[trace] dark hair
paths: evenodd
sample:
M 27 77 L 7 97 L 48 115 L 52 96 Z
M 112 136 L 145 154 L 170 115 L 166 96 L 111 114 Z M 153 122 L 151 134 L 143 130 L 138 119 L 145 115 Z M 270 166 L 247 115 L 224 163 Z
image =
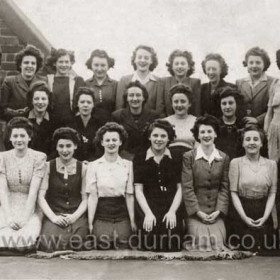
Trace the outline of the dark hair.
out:
M 280 49 L 276 51 L 276 62 L 278 69 L 280 69 Z
M 80 87 L 74 97 L 73 104 L 73 110 L 74 112 L 78 112 L 78 104 L 80 96 L 84 94 L 84 95 L 88 95 L 92 97 L 93 103 L 95 102 L 95 97 L 94 92 L 91 88 L 87 87 Z
M 11 134 L 13 129 L 19 129 L 21 128 L 25 130 L 31 139 L 32 139 L 33 135 L 33 125 L 27 118 L 23 117 L 15 117 L 9 121 L 7 125 L 6 135 L 6 139 L 10 139 Z
M 176 135 L 174 127 L 166 120 L 160 119 L 158 119 L 151 123 L 148 129 L 147 133 L 148 139 L 151 136 L 152 132 L 155 128 L 159 128 L 165 130 L 167 132 L 168 136 L 169 142 L 172 142 L 176 137 Z
M 253 47 L 246 52 L 245 56 L 245 60 L 243 62 L 244 67 L 247 67 L 247 63 L 248 63 L 249 56 L 260 56 L 262 59 L 264 63 L 264 68 L 263 72 L 265 72 L 269 67 L 271 63 L 268 54 L 265 50 L 258 47 Z
M 186 51 L 184 51 L 177 49 L 176 48 L 169 56 L 168 61 L 166 64 L 168 71 L 172 76 L 174 76 L 174 72 L 172 68 L 173 66 L 173 62 L 176 57 L 185 57 L 188 63 L 189 69 L 187 73 L 187 75 L 188 77 L 192 75 L 194 73 L 195 69 L 195 63 L 193 60 L 192 53 L 185 50 Z
M 262 144 L 264 143 L 265 139 L 265 135 L 263 130 L 257 125 L 252 125 L 248 124 L 250 125 L 246 125 L 243 130 L 242 128 L 241 135 L 241 140 L 243 144 L 245 133 L 249 131 L 255 131 L 259 133 Z
M 85 64 L 86 65 L 88 69 L 92 70 L 92 61 L 94 57 L 104 58 L 106 59 L 108 64 L 108 68 L 113 68 L 115 64 L 115 59 L 110 57 L 109 56 L 105 50 L 95 49 L 97 50 L 92 51 L 91 55 L 90 56 L 87 60 Z
M 49 66 L 52 70 L 56 70 L 56 68 L 55 64 L 60 57 L 68 55 L 70 59 L 71 64 L 73 65 L 75 62 L 75 56 L 73 51 L 68 50 L 64 49 L 60 49 L 56 50 L 55 48 L 52 48 L 49 56 L 47 57 L 46 62 L 46 66 Z
M 217 118 L 211 115 L 207 115 L 207 114 L 198 118 L 197 119 L 194 125 L 194 126 L 191 130 L 193 134 L 196 141 L 199 142 L 201 141 L 198 138 L 199 132 L 199 128 L 202 124 L 203 125 L 211 126 L 214 130 L 217 135 L 218 138 L 219 136 L 220 131 L 219 126 L 219 122 Z
M 101 144 L 103 137 L 106 132 L 117 132 L 119 135 L 120 139 L 122 143 L 122 147 L 123 147 L 128 137 L 128 135 L 126 131 L 123 126 L 115 122 L 107 122 L 106 124 L 99 128 L 96 134 L 94 141 L 97 147 L 101 149 L 102 150 L 104 150 L 103 146 Z
M 128 89 L 134 87 L 140 88 L 142 91 L 142 93 L 144 100 L 142 105 L 144 105 L 148 99 L 149 95 L 147 90 L 145 86 L 143 86 L 137 79 L 136 81 L 130 82 L 127 86 L 125 91 L 123 97 L 124 104 L 127 104 L 127 101 Z
M 48 97 L 49 103 L 48 108 L 47 106 L 47 111 L 51 111 L 53 107 L 53 97 L 52 93 L 49 89 L 48 85 L 43 81 L 38 81 L 33 84 L 32 85 L 27 95 L 27 104 L 28 108 L 32 110 L 34 108 L 33 105 L 33 101 L 34 93 L 38 91 L 42 91 L 46 93 Z
M 149 52 L 151 55 L 152 62 L 149 68 L 150 71 L 152 71 L 156 68 L 158 64 L 158 60 L 157 55 L 154 49 L 151 47 L 144 45 L 140 45 L 136 47 L 136 48 L 133 52 L 131 59 L 131 63 L 135 71 L 137 68 L 137 67 L 134 61 L 135 61 L 137 51 L 140 49 L 143 49 Z
M 169 89 L 169 96 L 172 101 L 173 96 L 178 93 L 183 94 L 187 97 L 190 104 L 194 103 L 193 102 L 193 93 L 190 87 L 180 83 L 178 84 L 176 84 Z
M 43 63 L 43 55 L 40 49 L 32 45 L 27 45 L 27 46 L 16 54 L 15 59 L 16 65 L 19 72 L 21 71 L 21 67 L 22 61 L 25 56 L 32 56 L 36 58 L 37 65 L 36 70 L 35 72 L 39 72 L 37 71 L 42 67 Z
M 55 146 L 56 146 L 59 140 L 62 139 L 66 139 L 72 141 L 75 145 L 79 146 L 81 142 L 81 139 L 79 134 L 76 130 L 69 127 L 62 127 L 57 129 L 56 129 L 53 134 L 52 140 Z
M 220 78 L 223 79 L 228 73 L 228 66 L 225 60 L 220 54 L 214 53 L 209 53 L 202 62 L 202 68 L 204 73 L 206 74 L 206 62 L 212 60 L 216 61 L 220 64 L 221 70 Z

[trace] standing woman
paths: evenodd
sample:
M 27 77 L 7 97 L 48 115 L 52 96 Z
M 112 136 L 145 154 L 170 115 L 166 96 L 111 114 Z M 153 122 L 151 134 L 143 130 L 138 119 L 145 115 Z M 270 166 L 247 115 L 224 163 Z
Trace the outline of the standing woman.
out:
M 263 128 L 265 115 L 266 115 L 269 97 L 273 95 L 274 86 L 277 81 L 277 79 L 269 76 L 265 74 L 270 65 L 270 59 L 266 51 L 257 47 L 253 47 L 247 51 L 243 65 L 248 69 L 249 77 L 238 80 L 236 82 L 238 89 L 243 96 L 246 116 L 244 118 L 244 122 L 252 124 L 258 124 Z
M 174 113 L 172 106 L 171 100 L 169 94 L 170 88 L 179 83 L 187 86 L 191 89 L 193 96 L 193 102 L 190 108 L 189 113 L 198 117 L 201 113 L 201 103 L 200 91 L 201 83 L 199 79 L 195 78 L 189 78 L 194 72 L 195 68 L 194 67 L 195 63 L 193 60 L 192 54 L 188 51 L 174 50 L 170 55 L 166 64 L 168 70 L 171 75 L 170 77 L 163 78 L 162 80 L 164 92 L 164 98 L 165 114 L 168 116 Z
M 37 73 L 42 66 L 43 62 L 43 56 L 40 50 L 34 46 L 28 45 L 16 55 L 15 60 L 17 68 L 20 74 L 13 76 L 8 76 L 5 78 L 0 91 L 1 93 L 1 113 L 3 118 L 7 121 L 16 116 L 24 116 L 28 110 L 27 103 L 27 94 L 33 84 L 39 80 L 43 80 L 46 81 L 46 78 L 38 75 Z
M 228 86 L 235 87 L 235 85 L 225 81 L 224 78 L 228 73 L 228 66 L 224 58 L 219 54 L 213 53 L 209 53 L 202 62 L 203 71 L 207 76 L 210 82 L 202 84 L 201 89 L 201 104 L 202 108 L 201 112 L 203 116 L 206 113 L 214 116 L 218 118 L 221 118 L 221 113 L 219 101 L 218 90 L 223 87 Z
M 5 250 L 11 250 L 24 253 L 35 249 L 35 243 L 41 229 L 41 216 L 36 208 L 37 195 L 45 172 L 45 165 L 46 155 L 40 152 L 28 148 L 28 144 L 32 137 L 33 129 L 32 125 L 26 118 L 20 117 L 16 117 L 9 122 L 7 127 L 10 140 L 13 146 L 12 150 L 0 153 L 0 209 L 0 249 L 1 253 L 5 254 Z
M 83 243 L 88 232 L 87 222 L 87 218 L 85 214 L 87 207 L 87 196 L 85 192 L 85 188 L 86 166 L 73 157 L 75 151 L 80 141 L 78 133 L 74 130 L 70 128 L 59 128 L 54 132 L 53 139 L 59 156 L 47 163 L 47 169 L 45 175 L 39 194 L 38 202 L 45 216 L 43 220 L 41 235 L 39 241 L 40 250 L 48 252 L 71 249 L 83 249 Z
M 169 252 L 181 250 L 182 225 L 182 215 L 180 207 L 182 200 L 181 177 L 180 179 L 181 171 L 175 159 L 173 159 L 167 146 L 169 142 L 174 140 L 175 136 L 175 131 L 169 122 L 165 120 L 157 120 L 150 125 L 148 132 L 149 138 L 151 145 L 149 149 L 137 155 L 134 160 L 134 175 L 135 193 L 137 201 L 140 207 L 138 213 L 137 222 L 140 234 L 141 250 L 165 251 Z
M 184 154 L 183 158 L 182 181 L 182 185 L 183 199 L 187 215 L 187 227 L 190 240 L 186 240 L 186 249 L 193 250 L 203 250 L 207 251 L 216 250 L 225 250 L 226 232 L 223 218 L 227 214 L 229 202 L 229 183 L 228 179 L 229 159 L 227 155 L 215 148 L 214 141 L 219 134 L 219 125 L 218 121 L 215 117 L 208 115 L 197 119 L 193 129 L 193 133 L 195 138 L 200 144 L 197 148 Z
M 264 135 L 261 130 L 254 126 L 249 126 L 244 129 L 242 137 L 243 145 L 246 155 L 232 160 L 230 164 L 229 176 L 231 196 L 236 212 L 231 221 L 234 235 L 236 236 L 229 240 L 230 245 L 237 245 L 241 248 L 247 250 L 254 250 L 265 249 L 266 245 L 271 246 L 271 240 L 273 232 L 273 223 L 271 215 L 272 209 L 274 205 L 277 188 L 277 166 L 275 161 L 264 158 L 260 155 L 260 149 L 262 146 Z M 239 239 L 239 244 L 232 243 Z M 250 239 L 245 237 L 250 235 Z
M 129 238 L 132 232 L 136 230 L 134 218 L 134 200 L 133 173 L 132 162 L 121 158 L 119 152 L 120 147 L 125 144 L 127 133 L 121 125 L 113 122 L 109 122 L 97 131 L 96 138 L 96 143 L 105 151 L 102 157 L 90 163 L 88 167 L 86 191 L 89 195 L 88 200 L 88 220 L 90 233 L 95 236 L 96 246 L 99 249 L 125 249 L 129 248 Z
M 109 69 L 114 67 L 116 61 L 108 55 L 106 51 L 97 49 L 91 53 L 90 57 L 86 63 L 87 68 L 93 71 L 93 77 L 87 80 L 86 81 L 86 86 L 91 88 L 94 91 L 95 103 L 96 108 L 101 108 L 106 110 L 110 113 L 114 112 L 115 107 L 117 87 L 117 82 L 109 77 L 107 73 Z
M 157 77 L 151 72 L 156 68 L 158 64 L 158 60 L 157 55 L 153 48 L 148 46 L 143 45 L 139 45 L 134 51 L 131 59 L 131 63 L 135 71 L 133 74 L 122 77 L 118 83 L 116 101 L 116 110 L 120 109 L 125 107 L 125 101 L 123 100 L 123 96 L 125 93 L 128 84 L 137 80 L 146 87 L 149 96 L 147 101 L 145 105 L 146 108 L 155 110 L 159 115 L 164 115 L 164 109 L 163 90 L 158 77 Z
M 73 52 L 63 49 L 57 49 L 59 50 L 52 49 L 50 55 L 47 59 L 46 65 L 52 68 L 55 72 L 55 74 L 48 74 L 48 82 L 50 89 L 54 96 L 54 108 L 53 113 L 54 119 L 58 127 L 62 126 L 66 123 L 72 120 L 74 116 L 73 109 L 73 101 L 75 94 L 80 86 L 84 86 L 85 85 L 84 81 L 81 77 L 76 75 L 71 69 L 75 61 L 75 57 Z

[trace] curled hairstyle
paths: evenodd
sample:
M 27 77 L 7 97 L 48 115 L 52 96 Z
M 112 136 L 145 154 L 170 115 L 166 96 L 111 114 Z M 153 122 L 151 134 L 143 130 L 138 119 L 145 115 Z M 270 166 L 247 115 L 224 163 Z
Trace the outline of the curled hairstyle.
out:
M 137 79 L 136 81 L 130 82 L 127 86 L 124 94 L 123 97 L 124 104 L 128 104 L 127 103 L 128 90 L 133 87 L 136 87 L 141 89 L 142 90 L 142 94 L 144 99 L 142 106 L 145 104 L 148 99 L 149 95 L 147 90 L 145 86 L 143 86 Z
M 22 61 L 25 56 L 32 56 L 36 58 L 37 65 L 36 69 L 36 73 L 42 67 L 43 63 L 43 55 L 40 49 L 32 45 L 27 45 L 27 46 L 16 54 L 15 59 L 16 65 L 19 72 L 21 71 L 21 67 Z
M 265 135 L 263 130 L 257 125 L 256 125 L 248 124 L 250 125 L 246 125 L 244 129 L 242 129 L 241 135 L 241 139 L 242 143 L 243 143 L 245 135 L 246 132 L 251 131 L 255 131 L 259 133 L 262 144 L 264 143 L 265 139 Z
M 110 57 L 105 50 L 95 49 L 97 50 L 92 51 L 91 55 L 90 56 L 87 60 L 85 64 L 86 65 L 88 69 L 92 70 L 92 61 L 94 57 L 105 58 L 107 60 L 108 66 L 109 69 L 114 67 L 115 63 L 115 59 Z
M 72 141 L 75 144 L 73 145 L 79 146 L 81 142 L 81 138 L 78 132 L 74 129 L 67 127 L 63 127 L 56 129 L 53 134 L 52 140 L 55 147 L 60 139 L 64 139 Z
M 195 123 L 193 128 L 191 130 L 193 134 L 196 141 L 199 142 L 201 141 L 198 138 L 199 132 L 199 128 L 202 124 L 203 125 L 211 126 L 214 130 L 218 138 L 219 136 L 220 131 L 219 126 L 219 122 L 217 118 L 211 115 L 207 115 L 207 114 L 198 118 L 197 119 Z
M 172 86 L 169 91 L 169 96 L 172 102 L 172 99 L 174 95 L 179 93 L 180 94 L 184 94 L 187 98 L 190 104 L 194 103 L 193 102 L 193 93 L 190 87 L 183 84 L 177 84 L 173 86 Z
M 178 50 L 179 49 L 175 50 L 169 55 L 168 61 L 166 64 L 168 72 L 173 76 L 175 75 L 173 69 L 172 70 L 174 59 L 177 57 L 185 57 L 188 63 L 189 69 L 187 73 L 187 75 L 188 77 L 192 75 L 194 73 L 195 69 L 195 63 L 193 60 L 192 53 L 188 51 L 184 50 L 186 51 Z
M 68 50 L 64 49 L 60 49 L 56 50 L 57 49 L 52 48 L 49 56 L 47 57 L 46 62 L 46 66 L 49 66 L 52 70 L 56 70 L 56 68 L 55 64 L 60 57 L 68 55 L 70 59 L 71 64 L 73 65 L 75 62 L 75 56 L 73 51 Z
M 93 105 L 95 101 L 95 97 L 94 92 L 91 88 L 87 87 L 80 87 L 74 97 L 73 104 L 73 108 L 74 112 L 78 112 L 78 104 L 80 96 L 84 94 L 85 95 L 91 96 L 92 97 Z
M 155 128 L 159 128 L 165 130 L 167 132 L 168 136 L 169 142 L 172 142 L 176 137 L 176 135 L 174 127 L 166 120 L 160 119 L 158 119 L 151 123 L 148 129 L 147 134 L 147 135 L 149 139 L 152 133 Z
M 246 52 L 245 56 L 245 60 L 243 62 L 244 67 L 246 67 L 248 66 L 248 62 L 249 56 L 257 56 L 261 57 L 264 63 L 264 68 L 263 72 L 265 72 L 269 67 L 271 63 L 270 59 L 267 52 L 265 50 L 258 47 L 253 47 Z
M 20 129 L 20 128 L 25 130 L 30 138 L 32 139 L 33 135 L 33 125 L 27 118 L 23 117 L 15 117 L 9 121 L 7 126 L 6 135 L 6 139 L 10 139 L 12 132 L 13 129 Z
M 100 127 L 96 133 L 96 135 L 94 141 L 96 145 L 99 149 L 104 150 L 104 148 L 101 144 L 103 137 L 106 132 L 117 132 L 119 135 L 120 139 L 122 143 L 122 147 L 123 147 L 128 137 L 128 135 L 126 131 L 123 126 L 115 122 L 107 122 L 104 126 Z
M 47 108 L 47 111 L 51 111 L 53 108 L 53 97 L 52 93 L 49 89 L 48 85 L 43 81 L 38 81 L 34 83 L 31 88 L 27 95 L 27 105 L 30 110 L 34 109 L 33 105 L 33 101 L 34 93 L 38 91 L 42 91 L 45 92 L 48 97 L 49 104 Z
M 151 47 L 144 45 L 140 45 L 136 47 L 136 48 L 133 52 L 131 59 L 131 63 L 135 71 L 137 68 L 135 61 L 136 55 L 138 50 L 141 49 L 148 51 L 151 55 L 152 62 L 149 68 L 150 71 L 152 71 L 156 68 L 158 64 L 158 60 L 157 55 L 154 49 Z
M 228 73 L 228 66 L 225 60 L 220 54 L 214 53 L 209 53 L 202 62 L 202 68 L 204 73 L 206 74 L 206 65 L 207 61 L 213 60 L 218 62 L 220 66 L 221 70 L 220 78 L 223 79 Z

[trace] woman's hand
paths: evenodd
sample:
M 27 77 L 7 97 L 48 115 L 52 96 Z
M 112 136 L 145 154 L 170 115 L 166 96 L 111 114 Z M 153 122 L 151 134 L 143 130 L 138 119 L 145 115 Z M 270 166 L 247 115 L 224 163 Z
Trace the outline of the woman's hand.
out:
M 262 218 L 258 218 L 260 219 L 254 221 L 255 226 L 258 227 L 262 227 L 266 221 L 263 216 Z
M 244 122 L 245 125 L 251 124 L 249 125 L 254 125 L 258 124 L 258 120 L 257 119 L 253 117 L 247 117 L 249 116 L 245 117 L 241 120 Z
M 131 228 L 132 232 L 136 232 L 137 231 L 137 227 L 135 221 L 134 220 L 130 222 L 131 226 Z
M 256 224 L 254 220 L 246 216 L 244 219 L 244 222 L 250 227 L 256 227 Z
M 151 212 L 147 214 L 146 214 L 144 219 L 143 228 L 147 231 L 149 232 L 152 231 L 153 227 L 156 226 L 156 219 L 152 212 Z
M 71 214 L 63 214 L 63 216 L 66 220 L 68 225 L 72 225 L 73 224 L 77 221 L 77 217 L 75 215 Z
M 52 223 L 56 224 L 61 227 L 67 227 L 68 225 L 68 223 L 65 217 L 61 215 L 56 215 L 52 218 L 51 222 L 52 220 Z
M 168 211 L 165 215 L 162 221 L 165 222 L 166 222 L 166 227 L 168 230 L 168 228 L 172 229 L 176 227 L 176 213 L 172 211 Z
M 17 222 L 10 218 L 7 219 L 7 224 L 11 229 L 15 230 L 19 230 L 21 228 L 18 222 Z
M 206 224 L 210 223 L 208 221 L 208 215 L 205 213 L 201 211 L 198 211 L 196 214 L 201 221 Z
M 208 216 L 208 223 L 212 224 L 216 222 L 216 220 L 220 214 L 220 211 L 218 210 L 216 211 L 215 211 L 209 215 Z
M 89 234 L 92 234 L 93 230 L 93 224 L 91 224 L 93 223 L 89 224 Z

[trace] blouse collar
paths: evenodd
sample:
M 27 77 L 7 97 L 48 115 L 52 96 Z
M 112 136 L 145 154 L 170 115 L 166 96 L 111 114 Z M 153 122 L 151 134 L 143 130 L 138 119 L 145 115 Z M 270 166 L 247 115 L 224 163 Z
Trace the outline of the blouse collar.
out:
M 197 148 L 195 160 L 204 159 L 210 164 L 212 164 L 212 163 L 215 159 L 218 160 L 222 159 L 222 158 L 219 152 L 215 147 L 214 145 L 214 148 L 209 158 L 208 159 L 204 152 L 200 144 Z
M 150 80 L 155 81 L 156 81 L 156 79 L 154 75 L 150 72 L 149 73 L 145 78 L 144 80 L 140 78 L 137 72 L 138 71 L 135 71 L 132 77 L 131 81 L 133 82 L 138 81 L 142 84 L 144 85 L 145 84 L 149 82 Z
M 156 155 L 154 153 L 151 148 L 151 146 L 147 151 L 145 160 L 147 161 L 148 160 L 151 158 L 153 158 L 154 159 Z M 172 158 L 172 157 L 169 149 L 167 148 L 165 148 L 165 150 L 163 154 L 163 156 L 166 156 L 170 158 L 171 160 Z
M 57 157 L 56 160 L 56 168 L 58 173 L 60 173 L 64 174 L 64 179 L 68 179 L 68 175 L 72 175 L 76 174 L 76 164 L 77 160 L 73 158 L 72 159 L 69 163 L 65 164 L 61 161 L 60 157 Z

